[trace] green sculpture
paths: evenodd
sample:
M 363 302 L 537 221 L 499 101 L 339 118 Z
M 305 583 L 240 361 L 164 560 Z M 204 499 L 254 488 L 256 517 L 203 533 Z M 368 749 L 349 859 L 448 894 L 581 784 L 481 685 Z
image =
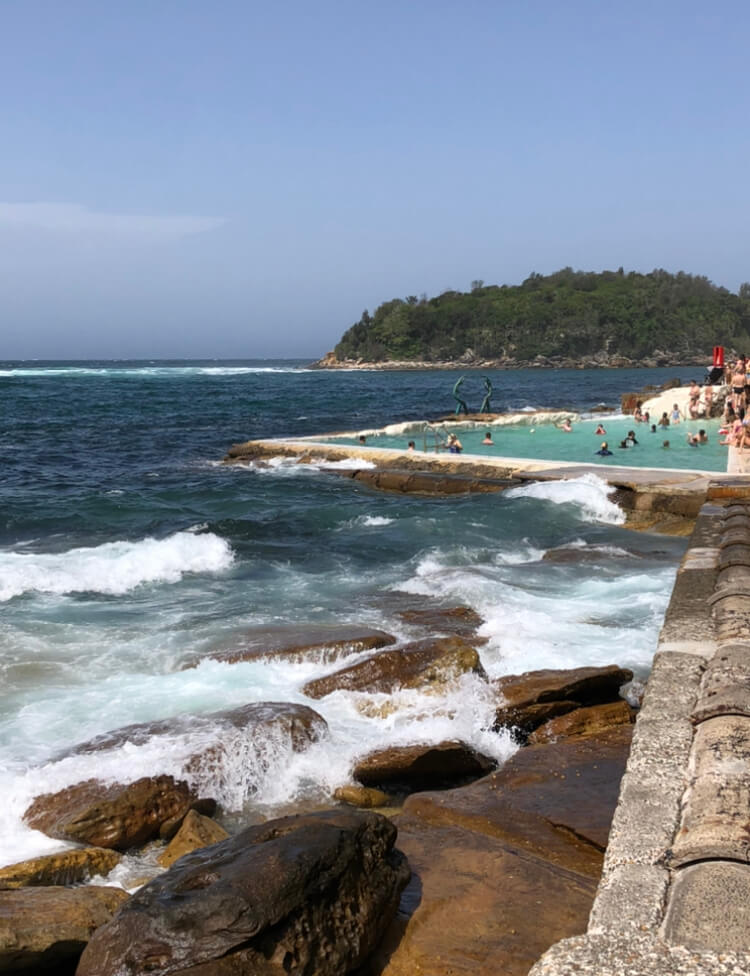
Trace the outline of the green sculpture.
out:
M 482 402 L 479 413 L 490 413 L 490 404 L 492 393 L 492 383 L 488 376 L 484 376 L 486 394 Z
M 467 415 L 470 411 L 466 403 L 459 395 L 459 390 L 464 381 L 465 377 L 461 376 L 454 386 L 453 391 L 453 395 L 457 402 L 457 405 L 455 410 L 455 414 L 458 415 L 463 412 Z

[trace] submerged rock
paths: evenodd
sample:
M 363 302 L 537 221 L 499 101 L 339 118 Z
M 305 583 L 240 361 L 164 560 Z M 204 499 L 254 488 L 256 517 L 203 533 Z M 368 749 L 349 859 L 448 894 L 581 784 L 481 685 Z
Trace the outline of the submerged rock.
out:
M 311 698 L 319 699 L 337 690 L 372 692 L 392 692 L 402 688 L 418 688 L 455 681 L 461 674 L 472 672 L 486 679 L 478 653 L 471 645 L 459 637 L 445 637 L 414 642 L 394 650 L 383 651 L 351 666 L 307 683 L 302 691 Z
M 479 641 L 486 643 L 487 638 L 477 638 L 476 631 L 483 621 L 481 616 L 471 608 L 464 606 L 446 607 L 410 608 L 397 611 L 397 615 L 406 623 L 422 627 L 434 634 L 449 634 L 461 637 L 475 643 Z
M 158 736 L 175 736 L 198 732 L 207 733 L 207 737 L 213 736 L 218 743 L 225 732 L 233 730 L 250 731 L 256 736 L 264 732 L 282 733 L 289 736 L 292 747 L 298 752 L 327 732 L 327 723 L 320 715 L 308 706 L 283 702 L 257 702 L 243 705 L 232 709 L 199 715 L 179 715 L 166 719 L 134 724 L 103 733 L 60 754 L 57 758 L 118 748 L 126 744 L 141 745 Z M 216 746 L 208 745 L 207 750 L 214 750 Z
M 0 970 L 3 974 L 20 973 L 50 973 L 56 976 L 73 976 L 77 962 L 86 944 L 96 929 L 110 920 L 116 909 L 130 897 L 121 888 L 86 886 L 76 888 L 54 887 L 35 887 L 12 891 L 0 891 Z
M 415 790 L 448 785 L 485 775 L 495 767 L 495 761 L 489 757 L 481 754 L 466 744 L 458 741 L 447 741 L 434 745 L 418 744 L 385 748 L 368 754 L 355 765 L 353 776 L 365 785 L 400 784 Z
M 23 861 L 0 868 L 0 889 L 13 889 L 30 886 L 56 886 L 77 884 L 98 875 L 105 876 L 117 865 L 121 858 L 120 854 L 112 850 L 99 847 L 86 847 L 66 850 Z
M 250 973 L 266 976 L 340 976 L 362 965 L 395 913 L 400 893 L 410 877 L 404 856 L 393 848 L 397 830 L 384 816 L 360 811 L 340 810 L 311 815 L 285 818 L 250 828 L 215 846 L 189 855 L 135 894 L 110 923 L 98 931 L 84 952 L 76 976 L 133 976 L 137 974 L 209 976 Z
M 311 660 L 327 663 L 367 650 L 376 649 L 397 643 L 394 636 L 378 629 L 348 625 L 320 627 L 307 625 L 294 627 L 258 628 L 232 638 L 231 642 L 200 656 L 191 657 L 182 667 L 188 668 L 197 666 L 201 660 L 209 659 L 229 663 L 267 658 L 279 658 L 295 662 Z
M 143 844 L 158 835 L 161 825 L 166 821 L 186 813 L 198 799 L 184 782 L 174 780 L 171 776 L 143 777 L 134 783 L 105 785 L 98 780 L 89 780 L 50 794 L 44 794 L 36 798 L 24 814 L 24 821 L 31 827 L 56 838 L 124 851 Z

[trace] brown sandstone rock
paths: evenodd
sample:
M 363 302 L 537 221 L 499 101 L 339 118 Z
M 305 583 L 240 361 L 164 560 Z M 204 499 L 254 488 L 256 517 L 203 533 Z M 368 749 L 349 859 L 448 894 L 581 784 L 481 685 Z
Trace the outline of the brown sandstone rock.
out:
M 334 793 L 334 799 L 345 804 L 365 809 L 382 807 L 390 804 L 390 798 L 387 794 L 380 790 L 352 784 L 349 784 L 336 789 Z
M 521 703 L 517 705 L 500 707 L 496 713 L 495 728 L 508 727 L 521 733 L 520 738 L 524 739 L 526 735 L 549 720 L 572 711 L 580 707 L 578 702 L 567 700 L 535 703 Z
M 595 734 L 617 725 L 628 725 L 634 722 L 635 713 L 625 700 L 621 701 L 576 709 L 560 717 L 550 720 L 535 730 L 528 738 L 529 744 L 550 742 L 564 736 L 585 735 Z
M 409 859 L 413 876 L 402 897 L 398 915 L 362 976 L 524 976 L 549 945 L 563 938 L 584 932 L 599 876 L 606 840 L 628 751 L 632 727 L 622 726 L 594 736 L 521 749 L 499 770 L 469 786 L 445 792 L 414 794 L 406 800 L 403 814 L 398 817 L 399 845 Z
M 315 660 L 325 664 L 366 650 L 375 649 L 397 643 L 395 637 L 381 630 L 351 625 L 321 627 L 308 625 L 303 627 L 258 628 L 232 638 L 231 642 L 199 657 L 192 657 L 182 665 L 186 668 L 195 667 L 203 659 L 219 660 L 228 663 L 266 658 L 280 658 L 292 661 Z
M 167 868 L 184 855 L 198 849 L 212 845 L 228 838 L 229 834 L 217 823 L 208 817 L 203 816 L 194 811 L 189 811 L 186 815 L 181 826 L 163 853 L 158 856 L 157 860 L 160 865 Z
M 476 650 L 460 637 L 445 637 L 414 642 L 394 650 L 383 651 L 351 666 L 307 683 L 302 691 L 311 698 L 319 699 L 336 690 L 375 692 L 392 692 L 400 688 L 418 688 L 453 681 L 462 674 L 470 672 L 486 677 Z
M 350 810 L 339 810 L 272 821 L 250 828 L 220 844 L 192 853 L 140 890 L 109 924 L 98 931 L 84 952 L 76 976 L 133 976 L 147 972 L 153 976 L 237 976 L 246 972 L 262 976 L 339 976 L 361 966 L 394 914 L 409 873 L 404 857 L 392 847 L 397 833 L 391 822 L 377 814 Z
M 383 749 L 370 753 L 358 762 L 353 771 L 354 777 L 365 785 L 399 784 L 408 786 L 413 789 L 434 787 L 484 775 L 495 767 L 495 762 L 464 743 L 456 741 L 446 741 L 435 745 L 417 744 Z
M 171 776 L 145 777 L 129 785 L 117 784 L 106 786 L 95 779 L 76 784 L 53 794 L 44 794 L 36 798 L 23 816 L 28 825 L 54 837 L 123 851 L 143 843 L 158 835 L 161 824 L 167 820 L 187 811 L 197 799 L 184 782 L 176 782 Z
M 0 889 L 14 889 L 30 886 L 56 886 L 77 884 L 97 875 L 107 875 L 121 859 L 120 855 L 114 851 L 98 847 L 66 850 L 13 864 L 0 868 Z
M 528 731 L 554 716 L 542 712 L 532 712 L 529 707 L 554 702 L 573 702 L 578 706 L 599 704 L 617 700 L 620 687 L 633 678 L 632 671 L 612 665 L 605 667 L 589 667 L 565 670 L 542 670 L 506 676 L 495 682 L 494 686 L 502 697 L 503 701 L 496 714 L 496 727 L 516 725 Z M 572 710 L 566 707 L 557 714 Z
M 120 905 L 128 899 L 128 894 L 119 888 L 90 886 L 76 888 L 54 887 L 33 887 L 0 892 L 0 970 L 3 974 L 18 973 L 52 973 L 56 976 L 72 976 L 81 953 L 94 931 L 109 920 Z

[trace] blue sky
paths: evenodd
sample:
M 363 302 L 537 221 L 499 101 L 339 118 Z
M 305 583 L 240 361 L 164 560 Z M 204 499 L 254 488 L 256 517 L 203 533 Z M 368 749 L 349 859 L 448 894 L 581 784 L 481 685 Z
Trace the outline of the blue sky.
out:
M 318 356 L 330 348 L 363 311 L 395 296 L 468 288 L 473 279 L 510 284 L 564 267 L 686 270 L 734 290 L 750 276 L 750 113 L 748 51 L 750 5 L 742 0 L 607 3 L 602 0 L 430 0 L 256 3 L 251 0 L 132 0 L 118 4 L 84 0 L 0 0 L 0 358 Z

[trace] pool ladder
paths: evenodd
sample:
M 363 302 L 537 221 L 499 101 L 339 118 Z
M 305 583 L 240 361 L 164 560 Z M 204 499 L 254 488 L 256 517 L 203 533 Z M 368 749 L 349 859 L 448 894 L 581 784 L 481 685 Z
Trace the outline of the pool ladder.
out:
M 435 425 L 427 423 L 423 427 L 423 451 L 433 450 L 436 454 L 444 447 L 447 439 L 447 431 L 444 425 Z M 432 434 L 433 441 L 428 447 L 428 434 Z

